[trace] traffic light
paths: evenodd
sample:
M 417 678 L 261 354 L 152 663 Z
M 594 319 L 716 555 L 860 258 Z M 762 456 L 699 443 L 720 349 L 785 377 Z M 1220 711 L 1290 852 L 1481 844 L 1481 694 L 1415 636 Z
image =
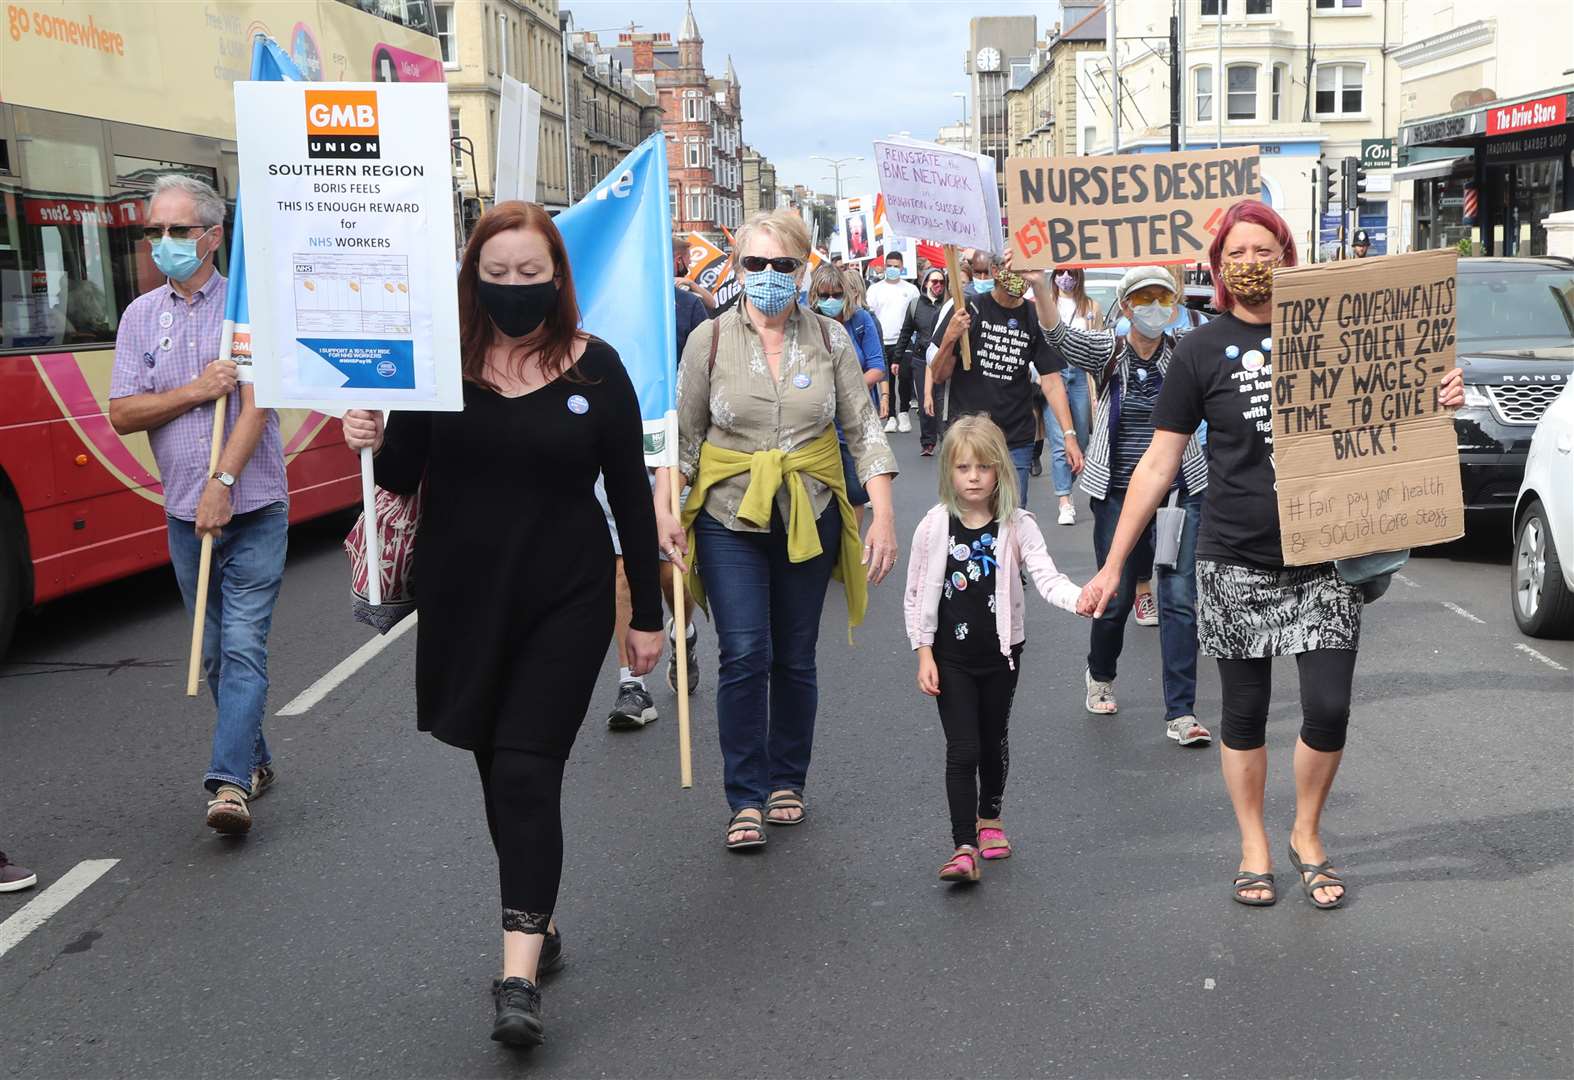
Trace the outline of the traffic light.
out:
M 1359 158 L 1354 156 L 1343 158 L 1342 169 L 1348 207 L 1358 207 L 1367 188 L 1367 176 Z
M 1340 177 L 1331 166 L 1320 160 L 1317 166 L 1317 186 L 1318 210 L 1321 215 L 1330 212 L 1330 204 L 1338 200 L 1338 192 L 1337 187 Z

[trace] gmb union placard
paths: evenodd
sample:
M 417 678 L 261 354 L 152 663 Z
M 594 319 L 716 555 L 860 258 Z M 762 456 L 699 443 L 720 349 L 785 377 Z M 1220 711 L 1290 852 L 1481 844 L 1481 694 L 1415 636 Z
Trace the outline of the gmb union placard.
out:
M 447 96 L 444 84 L 236 82 L 235 89 L 241 208 L 257 404 L 264 407 L 313 409 L 337 414 L 348 408 L 462 409 Z

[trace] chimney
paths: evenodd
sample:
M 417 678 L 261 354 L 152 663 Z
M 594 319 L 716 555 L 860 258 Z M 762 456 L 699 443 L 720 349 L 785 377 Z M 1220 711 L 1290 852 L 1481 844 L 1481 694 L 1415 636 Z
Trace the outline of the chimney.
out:
M 654 70 L 654 44 L 650 35 L 633 35 L 631 43 L 632 48 L 633 66 L 636 72 L 648 72 Z

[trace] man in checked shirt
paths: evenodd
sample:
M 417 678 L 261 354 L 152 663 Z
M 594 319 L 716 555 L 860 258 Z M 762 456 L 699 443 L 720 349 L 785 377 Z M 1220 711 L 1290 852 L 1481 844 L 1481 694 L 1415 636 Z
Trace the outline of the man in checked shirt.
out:
M 143 233 L 155 265 L 168 281 L 131 302 L 119 323 L 110 393 L 110 422 L 120 435 L 147 431 L 164 490 L 170 556 L 188 613 L 194 609 L 202 537 L 214 536 L 202 661 L 218 711 L 205 783 L 208 794 L 206 824 L 223 834 L 245 833 L 251 827 L 250 803 L 271 785 L 276 773 L 261 729 L 267 693 L 267 637 L 286 559 L 288 492 L 277 418 L 272 410 L 258 410 L 251 384 L 237 384 L 237 366 L 219 355 L 228 284 L 213 262 L 224 240 L 225 203 L 208 184 L 184 175 L 165 175 L 155 184 Z M 208 468 L 214 409 L 221 401 L 228 412 L 218 470 Z

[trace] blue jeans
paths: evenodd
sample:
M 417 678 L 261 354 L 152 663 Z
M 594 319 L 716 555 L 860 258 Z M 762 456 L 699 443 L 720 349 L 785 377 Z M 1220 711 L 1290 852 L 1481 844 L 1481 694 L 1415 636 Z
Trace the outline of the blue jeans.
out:
M 1010 449 L 1011 460 L 1018 475 L 1020 496 L 1019 505 L 1022 509 L 1027 509 L 1030 472 L 1033 456 L 1033 446 L 1029 444 L 1024 446 Z
M 266 643 L 285 565 L 288 521 L 287 504 L 280 502 L 235 516 L 214 542 L 204 629 L 203 660 L 208 686 L 218 710 L 205 786 L 210 792 L 227 782 L 250 794 L 252 770 L 272 761 L 262 730 L 268 684 Z M 170 556 L 188 614 L 194 612 L 201 543 L 190 521 L 167 517 Z
M 717 711 L 727 801 L 734 811 L 749 807 L 762 808 L 772 790 L 804 791 L 811 755 L 818 698 L 816 646 L 826 591 L 839 554 L 841 518 L 834 500 L 817 523 L 823 554 L 798 564 L 788 559 L 786 527 L 777 514 L 769 533 L 733 531 L 702 510 L 695 523 L 698 566 L 706 593 L 719 647 Z
M 1088 373 L 1074 366 L 1068 364 L 1060 373 L 1068 396 L 1073 423 L 1080 447 L 1085 451 L 1089 444 L 1091 420 Z M 1052 460 L 1052 476 L 1057 496 L 1071 495 L 1074 477 L 1066 456 L 1064 434 L 1058 421 L 1046 404 L 1045 413 L 1045 428 L 1049 440 Z
M 1184 509 L 1187 516 L 1175 569 L 1156 567 L 1154 589 L 1158 605 L 1166 720 L 1195 714 L 1197 653 L 1195 551 L 1201 512 L 1202 496 L 1182 496 L 1176 504 Z M 1150 522 L 1145 542 L 1138 545 L 1124 565 L 1116 597 L 1091 627 L 1088 670 L 1094 680 L 1114 681 L 1127 619 L 1135 601 L 1135 585 L 1144 566 L 1152 567 L 1152 526 Z M 1100 566 L 1105 563 L 1122 508 L 1126 489 L 1111 489 L 1105 499 L 1093 499 L 1095 555 Z

